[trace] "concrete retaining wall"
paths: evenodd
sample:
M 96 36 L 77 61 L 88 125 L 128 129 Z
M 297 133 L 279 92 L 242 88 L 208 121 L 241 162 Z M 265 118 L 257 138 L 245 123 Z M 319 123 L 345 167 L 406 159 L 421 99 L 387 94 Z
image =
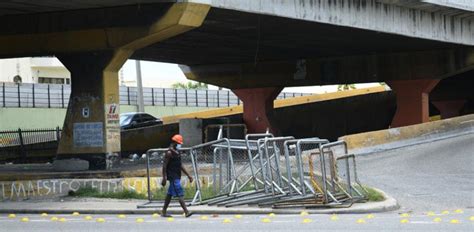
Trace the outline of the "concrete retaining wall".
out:
M 390 124 L 396 109 L 396 102 L 394 93 L 390 91 L 374 93 L 350 97 L 342 98 L 310 104 L 297 105 L 289 107 L 277 108 L 274 113 L 275 121 L 282 135 L 292 135 L 298 138 L 311 137 L 318 137 L 328 139 L 334 142 L 340 136 L 354 133 L 377 130 L 388 128 Z
M 15 130 L 19 128 L 26 129 L 51 128 L 62 127 L 65 117 L 66 109 L 58 108 L 0 108 L 0 130 Z M 161 106 L 145 106 L 145 112 L 149 113 L 160 118 L 166 116 L 170 116 L 200 111 L 210 109 L 205 107 L 183 107 Z M 125 105 L 121 105 L 120 108 L 121 113 L 132 112 L 137 111 L 136 106 Z
M 459 117 L 409 126 L 369 132 L 344 136 L 339 138 L 339 140 L 343 140 L 347 142 L 350 152 L 356 154 L 363 154 L 392 149 L 400 147 L 412 145 L 432 140 L 436 140 L 468 133 L 474 133 L 474 114 Z

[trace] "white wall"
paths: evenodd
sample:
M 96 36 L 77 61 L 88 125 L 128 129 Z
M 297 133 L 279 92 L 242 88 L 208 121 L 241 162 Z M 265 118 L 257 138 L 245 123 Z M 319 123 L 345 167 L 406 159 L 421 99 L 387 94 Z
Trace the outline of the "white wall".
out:
M 36 82 L 39 80 L 36 78 L 40 77 L 57 78 L 70 78 L 70 73 L 66 68 L 62 67 L 32 67 L 31 70 L 35 79 L 34 81 Z
M 30 58 L 15 58 L 11 59 L 4 59 L 0 60 L 0 82 L 13 82 L 13 77 L 17 75 L 20 75 L 22 79 L 22 82 L 28 83 L 32 83 L 33 82 L 32 75 L 30 68 Z
M 70 78 L 70 74 L 68 70 L 55 58 L 51 57 L 47 57 L 35 58 L 29 57 L 25 58 L 0 59 L 0 82 L 13 82 L 13 77 L 16 75 L 20 75 L 23 83 L 38 83 L 38 77 L 61 78 Z

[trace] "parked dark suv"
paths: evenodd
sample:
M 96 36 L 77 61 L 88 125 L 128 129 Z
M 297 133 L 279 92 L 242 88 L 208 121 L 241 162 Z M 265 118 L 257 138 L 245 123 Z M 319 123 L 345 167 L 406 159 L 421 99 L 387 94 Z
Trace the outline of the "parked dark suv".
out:
M 146 113 L 136 112 L 129 112 L 131 113 L 126 113 L 120 114 L 120 126 L 122 130 L 126 130 L 128 129 L 145 127 L 155 125 L 159 125 L 163 124 L 162 120 L 158 119 L 151 115 Z

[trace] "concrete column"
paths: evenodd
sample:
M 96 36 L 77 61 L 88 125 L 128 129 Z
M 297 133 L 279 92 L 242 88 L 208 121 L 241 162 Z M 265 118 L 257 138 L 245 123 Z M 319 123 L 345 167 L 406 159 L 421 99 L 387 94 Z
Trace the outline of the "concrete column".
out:
M 114 65 L 110 65 L 117 57 L 113 51 L 103 51 L 101 52 L 73 53 L 65 55 L 58 55 L 58 59 L 64 64 L 71 74 L 71 94 L 58 150 L 58 159 L 63 159 L 78 158 L 89 161 L 89 169 L 102 169 L 106 168 L 106 154 L 120 152 L 119 98 L 118 70 L 126 59 Z
M 77 37 L 81 42 L 81 46 L 70 42 L 71 32 L 63 35 L 53 34 L 54 40 L 63 43 L 38 43 L 42 48 L 47 45 L 51 45 L 51 49 L 71 73 L 72 91 L 60 142 L 57 153 L 57 159 L 67 159 L 75 157 L 89 161 L 89 169 L 107 169 L 106 154 L 120 152 L 119 99 L 118 71 L 129 57 L 137 50 L 186 32 L 202 25 L 211 5 L 183 2 L 173 4 L 156 22 L 144 27 L 136 28 L 122 28 L 117 31 L 111 29 L 97 34 L 85 33 L 83 37 Z M 71 167 L 72 158 L 70 162 L 59 162 Z M 90 52 L 78 52 L 77 47 Z M 60 169 L 69 169 L 63 165 Z
M 387 81 L 388 84 L 396 94 L 397 100 L 397 110 L 392 122 L 391 127 L 397 127 L 406 126 L 430 121 L 429 120 L 429 94 L 434 87 L 438 84 L 439 80 L 433 79 L 420 79 L 416 80 L 405 80 Z
M 440 111 L 440 115 L 442 119 L 445 119 L 455 117 L 460 115 L 460 112 L 466 102 L 466 100 L 447 100 L 445 101 L 434 101 L 432 102 L 436 108 Z
M 243 103 L 243 119 L 246 124 L 249 133 L 261 133 L 266 132 L 267 128 L 273 133 L 278 134 L 278 130 L 273 121 L 273 101 L 283 89 L 282 87 L 269 87 L 267 88 L 259 88 L 237 89 L 232 90 L 240 99 Z

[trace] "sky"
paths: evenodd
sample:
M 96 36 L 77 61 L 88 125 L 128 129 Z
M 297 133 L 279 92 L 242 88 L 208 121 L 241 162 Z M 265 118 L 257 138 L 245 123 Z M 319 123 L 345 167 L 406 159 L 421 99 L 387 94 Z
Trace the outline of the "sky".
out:
M 170 87 L 173 83 L 180 82 L 186 83 L 188 81 L 177 64 L 163 63 L 159 62 L 141 61 L 142 84 L 146 87 Z M 124 84 L 130 86 L 136 86 L 136 64 L 135 60 L 128 60 L 122 68 L 119 75 Z M 337 85 L 331 85 L 329 86 L 319 86 L 297 87 L 284 88 L 283 92 L 317 93 L 333 92 L 337 91 Z M 368 87 L 379 86 L 379 83 L 368 83 L 366 84 L 357 84 L 356 88 L 364 88 Z M 210 86 L 209 89 L 217 89 L 217 86 Z
M 157 62 L 141 61 L 140 64 L 141 65 L 142 81 L 143 86 L 150 87 L 168 87 L 174 83 L 179 82 L 187 82 L 186 78 L 180 69 L 177 64 L 163 63 Z M 136 64 L 135 60 L 128 60 L 123 66 L 120 74 L 124 81 L 126 85 L 136 85 Z

